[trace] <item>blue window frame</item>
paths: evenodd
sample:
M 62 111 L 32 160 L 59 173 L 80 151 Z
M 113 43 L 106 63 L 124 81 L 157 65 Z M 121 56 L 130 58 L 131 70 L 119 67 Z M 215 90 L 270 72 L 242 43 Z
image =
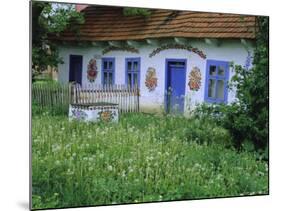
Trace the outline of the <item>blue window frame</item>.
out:
M 102 58 L 102 84 L 105 85 L 113 85 L 115 81 L 115 58 Z
M 228 91 L 227 82 L 228 84 L 229 72 L 229 62 L 223 61 L 211 60 L 207 60 L 206 71 L 205 93 L 205 100 L 206 102 L 215 103 L 227 103 Z
M 126 84 L 132 86 L 130 87 L 137 86 L 139 87 L 140 83 L 140 58 L 126 58 L 125 61 L 126 65 L 125 63 L 126 73 L 125 78 Z

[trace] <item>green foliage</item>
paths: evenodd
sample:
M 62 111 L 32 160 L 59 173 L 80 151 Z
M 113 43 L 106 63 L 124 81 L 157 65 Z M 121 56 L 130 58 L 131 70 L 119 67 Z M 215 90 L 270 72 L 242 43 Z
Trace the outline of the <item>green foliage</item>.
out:
M 127 114 L 121 116 L 120 123 L 86 123 L 73 121 L 69 122 L 66 117 L 56 116 L 34 116 L 32 120 L 32 182 L 33 208 L 45 208 L 125 203 L 202 198 L 260 194 L 268 194 L 268 163 L 256 159 L 255 153 L 243 152 L 239 153 L 231 148 L 225 148 L 224 143 L 229 137 L 224 129 L 214 126 L 207 122 L 171 116 L 159 117 L 142 114 Z M 220 139 L 218 144 L 214 139 Z
M 74 6 L 70 4 L 59 4 L 46 2 L 42 2 L 32 1 L 32 69 L 33 77 L 43 71 L 47 69 L 47 66 L 56 67 L 58 64 L 63 62 L 59 56 L 57 47 L 56 43 L 47 38 L 51 34 L 59 36 L 59 33 L 68 28 L 71 30 L 78 31 L 79 24 L 84 22 L 83 14 L 76 12 Z M 75 28 L 72 27 L 75 26 Z
M 234 103 L 230 105 L 226 105 L 222 104 L 221 105 L 215 104 L 203 104 L 197 107 L 195 113 L 196 117 L 206 121 L 206 120 L 211 121 L 216 125 L 221 126 L 227 129 L 231 133 L 233 143 L 236 148 L 241 149 L 243 142 L 251 141 L 250 133 L 254 124 L 247 119 L 247 115 L 246 111 L 241 110 L 241 105 L 237 104 L 238 103 Z
M 215 122 L 229 130 L 237 147 L 242 147 L 243 142 L 252 142 L 256 149 L 265 149 L 268 144 L 268 134 L 269 128 L 268 124 L 269 104 L 269 81 L 268 46 L 268 17 L 257 17 L 259 29 L 257 36 L 257 40 L 253 63 L 253 67 L 250 71 L 238 65 L 234 65 L 235 75 L 232 79 L 230 86 L 230 88 L 236 87 L 237 101 L 229 105 L 203 105 L 197 109 L 197 114 L 201 115 L 205 113 L 205 117 L 209 116 Z
M 140 16 L 149 17 L 151 15 L 151 11 L 149 9 L 141 8 L 124 8 L 123 10 L 123 14 L 126 16 Z

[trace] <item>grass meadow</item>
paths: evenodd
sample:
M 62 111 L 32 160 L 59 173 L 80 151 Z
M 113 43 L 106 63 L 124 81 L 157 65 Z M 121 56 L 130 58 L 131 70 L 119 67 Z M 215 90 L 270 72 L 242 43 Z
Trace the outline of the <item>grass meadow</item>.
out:
M 210 122 L 176 116 L 157 116 L 140 113 L 136 114 L 122 114 L 119 124 L 109 123 L 97 123 L 69 122 L 67 117 L 59 116 L 52 116 L 47 114 L 39 115 L 33 115 L 32 120 L 32 205 L 33 209 L 46 208 L 86 206 L 127 203 L 205 198 L 264 194 L 268 194 L 268 164 L 260 159 L 258 154 L 254 152 L 240 151 L 235 150 L 231 144 L 231 138 L 225 129 L 215 126 Z

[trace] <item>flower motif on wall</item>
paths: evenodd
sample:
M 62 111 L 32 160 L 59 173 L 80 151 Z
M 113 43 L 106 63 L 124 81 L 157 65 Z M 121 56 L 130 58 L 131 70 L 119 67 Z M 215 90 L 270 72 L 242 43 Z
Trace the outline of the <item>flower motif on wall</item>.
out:
M 201 83 L 201 73 L 199 68 L 197 67 L 193 67 L 189 75 L 189 81 L 188 83 L 190 90 L 197 91 L 200 89 Z
M 110 46 L 106 48 L 102 51 L 102 53 L 103 55 L 109 52 L 114 51 L 125 51 L 133 53 L 139 53 L 139 50 L 133 47 L 129 46 L 115 47 L 117 46 Z
M 78 109 L 73 109 L 72 112 L 72 118 L 74 118 L 78 120 L 85 120 L 87 118 L 87 114 L 83 111 Z
M 101 121 L 105 122 L 109 122 L 113 120 L 116 115 L 116 113 L 109 110 L 104 110 L 106 111 L 100 111 L 98 114 L 98 119 Z
M 163 45 L 153 50 L 149 55 L 150 58 L 154 56 L 162 51 L 170 49 L 175 49 L 186 50 L 194 53 L 201 57 L 202 59 L 206 59 L 206 56 L 203 51 L 189 45 L 175 44 L 167 44 Z
M 96 78 L 98 73 L 97 68 L 96 61 L 95 59 L 91 59 L 89 62 L 87 69 L 87 77 L 90 82 L 94 82 Z
M 156 72 L 155 68 L 149 67 L 146 74 L 146 79 L 145 84 L 146 86 L 149 90 L 150 91 L 156 90 L 155 89 L 157 86 L 157 81 Z

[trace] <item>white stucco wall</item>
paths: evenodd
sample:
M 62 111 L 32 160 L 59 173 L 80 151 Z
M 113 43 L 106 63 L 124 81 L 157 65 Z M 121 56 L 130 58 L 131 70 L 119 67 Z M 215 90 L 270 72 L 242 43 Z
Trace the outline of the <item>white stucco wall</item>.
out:
M 96 57 L 98 72 L 97 78 L 94 83 L 101 84 L 101 58 L 108 57 L 115 57 L 115 84 L 125 84 L 125 58 L 136 57 L 140 57 L 141 61 L 140 80 L 140 91 L 141 95 L 140 100 L 140 109 L 144 111 L 159 111 L 164 105 L 165 73 L 165 59 L 187 59 L 187 69 L 186 76 L 185 93 L 187 100 L 189 106 L 193 107 L 198 103 L 204 102 L 204 101 L 206 66 L 207 60 L 216 60 L 227 61 L 244 66 L 248 55 L 246 48 L 241 43 L 239 39 L 237 40 L 226 40 L 222 42 L 220 46 L 209 45 L 202 40 L 193 41 L 188 44 L 204 52 L 207 58 L 203 59 L 198 55 L 192 52 L 185 50 L 171 49 L 162 51 L 151 58 L 149 58 L 149 54 L 158 46 L 145 45 L 139 48 L 139 53 L 134 53 L 123 51 L 112 51 L 102 56 L 102 48 L 92 47 L 94 46 L 86 47 L 62 46 L 59 48 L 60 56 L 64 59 L 64 64 L 59 65 L 58 80 L 63 83 L 68 83 L 69 73 L 69 55 L 83 55 L 83 61 L 82 84 L 90 83 L 87 78 L 87 67 L 88 63 L 91 59 Z M 200 90 L 196 91 L 190 91 L 188 84 L 190 70 L 196 66 L 200 69 L 202 78 Z M 145 77 L 148 67 L 155 67 L 158 80 L 158 85 L 154 91 L 150 92 L 145 85 Z M 235 101 L 235 91 L 229 91 L 227 103 Z M 229 79 L 233 76 L 234 70 L 230 67 L 229 74 Z M 253 47 L 248 48 L 253 56 Z

